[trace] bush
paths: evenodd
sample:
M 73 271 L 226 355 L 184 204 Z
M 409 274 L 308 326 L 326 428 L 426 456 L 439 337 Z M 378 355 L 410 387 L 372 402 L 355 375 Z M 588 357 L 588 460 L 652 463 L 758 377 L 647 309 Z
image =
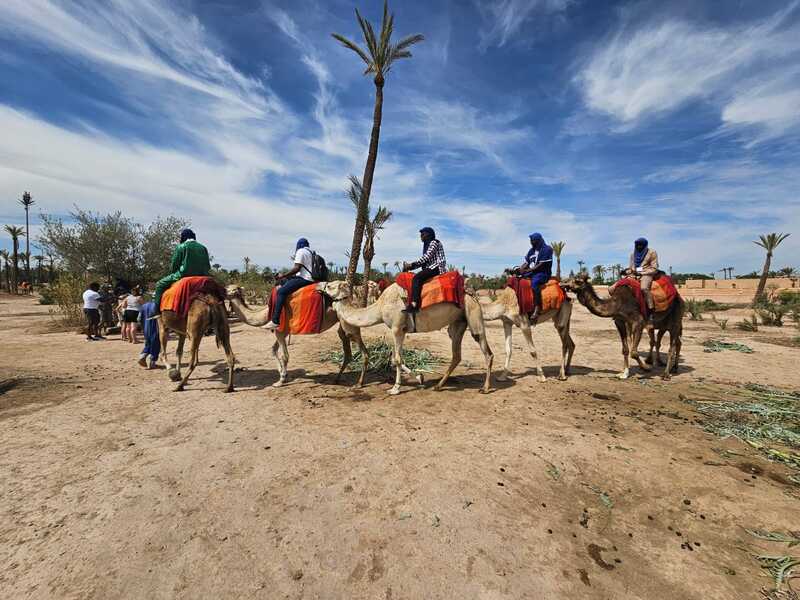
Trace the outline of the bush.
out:
M 703 319 L 702 313 L 704 304 L 704 302 L 698 301 L 693 299 L 685 300 L 686 312 L 689 314 L 690 320 L 702 321 Z
M 74 328 L 82 326 L 85 321 L 82 309 L 82 295 L 86 288 L 86 283 L 83 278 L 70 274 L 64 274 L 49 286 L 49 297 L 57 307 L 49 311 L 54 321 L 65 328 Z
M 781 327 L 783 324 L 783 317 L 788 311 L 787 307 L 779 304 L 767 303 L 760 303 L 756 309 L 761 321 L 764 326 L 772 326 Z
M 727 324 L 729 320 L 730 319 L 719 319 L 719 321 L 713 313 L 711 316 L 712 321 L 716 323 L 720 329 L 720 330 L 725 331 L 727 328 Z
M 718 303 L 710 299 L 706 299 L 702 301 L 702 307 L 705 312 L 720 311 L 724 311 L 729 310 L 733 306 L 726 304 Z
M 758 322 L 755 314 L 753 314 L 750 320 L 746 319 L 743 321 L 736 324 L 737 328 L 743 331 L 754 332 L 758 332 Z
M 787 290 L 782 290 L 778 295 L 777 300 L 780 304 L 788 306 L 800 306 L 800 293 Z

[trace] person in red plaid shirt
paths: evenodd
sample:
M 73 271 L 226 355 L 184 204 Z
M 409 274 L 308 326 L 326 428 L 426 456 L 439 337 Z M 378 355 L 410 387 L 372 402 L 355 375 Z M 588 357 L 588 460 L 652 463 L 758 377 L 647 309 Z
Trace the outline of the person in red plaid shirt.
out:
M 415 274 L 412 281 L 412 288 L 410 301 L 404 312 L 409 313 L 417 313 L 419 309 L 423 284 L 435 276 L 445 273 L 447 263 L 443 245 L 436 237 L 435 231 L 429 227 L 425 227 L 420 230 L 420 237 L 423 243 L 423 256 L 412 263 L 403 262 L 403 271 L 411 271 L 421 267 L 420 271 Z

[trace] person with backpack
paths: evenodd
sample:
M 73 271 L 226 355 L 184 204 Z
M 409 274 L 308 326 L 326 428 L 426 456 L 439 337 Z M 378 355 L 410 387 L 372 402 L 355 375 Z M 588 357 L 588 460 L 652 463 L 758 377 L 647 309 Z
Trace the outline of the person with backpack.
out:
M 264 327 L 269 330 L 273 330 L 279 327 L 282 309 L 288 297 L 297 290 L 320 281 L 327 280 L 327 267 L 323 258 L 310 249 L 309 241 L 305 238 L 301 238 L 297 241 L 294 259 L 294 266 L 288 271 L 279 275 L 275 278 L 282 283 L 278 289 L 276 302 L 273 311 L 273 320 Z

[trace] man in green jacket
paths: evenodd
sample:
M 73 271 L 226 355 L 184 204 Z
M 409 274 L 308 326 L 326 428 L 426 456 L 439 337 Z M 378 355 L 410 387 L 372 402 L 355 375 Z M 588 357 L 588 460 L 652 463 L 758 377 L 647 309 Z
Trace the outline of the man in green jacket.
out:
M 196 234 L 190 229 L 183 229 L 180 234 L 180 243 L 173 253 L 171 260 L 171 267 L 172 273 L 161 279 L 156 283 L 153 301 L 155 305 L 155 315 L 160 314 L 160 303 L 163 293 L 172 285 L 184 277 L 195 276 L 208 276 L 211 268 L 209 256 L 206 247 L 196 241 Z

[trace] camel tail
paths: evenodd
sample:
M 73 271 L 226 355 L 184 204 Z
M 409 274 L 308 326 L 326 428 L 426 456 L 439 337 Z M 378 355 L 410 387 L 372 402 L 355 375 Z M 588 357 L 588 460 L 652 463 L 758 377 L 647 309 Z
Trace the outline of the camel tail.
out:
M 215 333 L 215 340 L 217 348 L 221 347 L 228 331 L 228 327 L 227 316 L 224 301 L 211 306 L 210 317 L 211 320 L 210 325 L 213 329 Z

